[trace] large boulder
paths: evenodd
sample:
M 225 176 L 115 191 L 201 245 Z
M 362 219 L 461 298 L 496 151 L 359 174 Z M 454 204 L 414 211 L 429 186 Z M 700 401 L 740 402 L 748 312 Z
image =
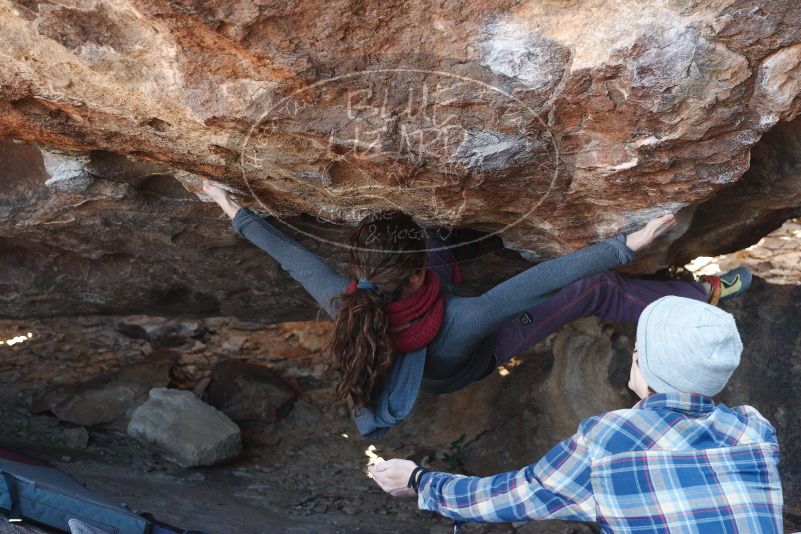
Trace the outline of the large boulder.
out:
M 235 458 L 241 450 L 241 439 L 239 427 L 221 412 L 199 400 L 192 392 L 161 388 L 155 388 L 149 392 L 149 400 L 134 411 L 127 430 L 129 435 L 142 442 L 154 445 L 165 451 L 168 457 L 185 467 L 216 464 Z
M 317 219 L 288 220 L 312 247 L 340 260 L 343 234 L 358 218 L 376 209 L 401 208 L 428 226 L 455 226 L 502 235 L 506 245 L 537 259 L 552 257 L 638 225 L 655 214 L 678 211 L 681 222 L 669 238 L 632 268 L 639 273 L 751 243 L 801 210 L 798 182 L 801 92 L 801 4 L 793 0 L 710 2 L 640 2 L 548 4 L 494 0 L 469 6 L 423 2 L 375 4 L 361 9 L 335 2 L 256 7 L 248 3 L 99 1 L 72 5 L 13 1 L 0 7 L 0 138 L 28 143 L 3 145 L 0 233 L 0 314 L 16 317 L 70 313 L 232 314 L 271 321 L 310 318 L 309 298 L 286 290 L 288 281 L 273 264 L 234 238 L 217 208 L 197 201 L 198 177 L 211 177 L 235 193 L 242 203 L 286 218 L 304 214 Z
M 128 412 L 146 401 L 149 389 L 167 386 L 170 381 L 170 370 L 178 355 L 168 351 L 158 351 L 143 361 L 129 365 L 117 371 L 102 374 L 81 383 L 62 386 L 49 389 L 33 398 L 31 405 L 31 411 L 36 414 L 51 410 L 60 420 L 84 426 L 88 426 L 115 421 L 125 416 Z
M 212 370 L 210 382 L 206 391 L 206 399 L 208 403 L 220 410 L 234 421 L 261 421 L 273 423 L 288 413 L 296 399 L 296 392 L 275 372 L 261 365 L 235 360 L 228 360 L 216 364 Z

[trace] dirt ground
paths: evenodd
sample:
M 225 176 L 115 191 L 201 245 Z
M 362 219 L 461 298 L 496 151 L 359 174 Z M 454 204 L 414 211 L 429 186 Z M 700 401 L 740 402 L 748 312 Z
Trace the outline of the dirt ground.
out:
M 3 431 L 2 446 L 24 451 L 54 463 L 94 489 L 170 523 L 214 533 L 313 532 L 451 532 L 451 521 L 417 509 L 414 499 L 391 499 L 365 475 L 370 456 L 419 458 L 426 455 L 434 467 L 450 469 L 443 459 L 449 450 L 431 451 L 424 442 L 394 442 L 391 449 L 381 445 L 374 453 L 368 450 L 372 443 L 357 436 L 345 402 L 335 401 L 331 378 L 326 373 L 321 351 L 329 323 L 303 322 L 264 326 L 226 318 L 183 320 L 138 316 L 120 317 L 84 317 L 23 321 L 0 321 L 0 331 L 7 340 L 26 338 L 20 342 L 2 345 L 0 416 Z M 35 415 L 30 412 L 31 400 L 40 392 L 62 384 L 75 384 L 145 359 L 150 353 L 167 348 L 180 354 L 171 374 L 171 387 L 199 390 L 215 362 L 233 358 L 258 363 L 277 371 L 299 394 L 290 412 L 275 423 L 242 425 L 244 452 L 235 462 L 211 467 L 184 469 L 166 459 L 159 451 L 139 444 L 126 434 L 127 418 L 87 428 L 89 439 L 85 446 L 71 444 L 66 430 L 75 427 L 47 413 Z M 590 527 L 557 523 L 532 526 L 469 526 L 465 532 L 591 532 Z M 151 332 L 150 340 L 130 336 L 132 324 Z

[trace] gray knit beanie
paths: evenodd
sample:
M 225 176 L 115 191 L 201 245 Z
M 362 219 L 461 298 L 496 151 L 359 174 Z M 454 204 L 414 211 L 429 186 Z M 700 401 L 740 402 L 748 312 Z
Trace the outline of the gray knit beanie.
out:
M 733 316 L 718 308 L 696 300 L 668 295 L 648 305 L 641 315 L 637 327 L 637 343 L 639 367 L 649 386 L 658 393 L 678 392 L 698 393 L 708 396 L 714 396 L 722 390 L 738 365 L 743 346 Z

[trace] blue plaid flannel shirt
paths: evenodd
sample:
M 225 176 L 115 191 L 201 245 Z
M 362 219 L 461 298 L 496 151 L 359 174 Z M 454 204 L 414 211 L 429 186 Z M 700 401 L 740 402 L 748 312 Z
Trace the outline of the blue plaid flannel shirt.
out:
M 514 522 L 537 519 L 557 519 L 598 522 L 604 532 L 681 532 L 704 533 L 739 532 L 782 533 L 782 490 L 778 471 L 779 453 L 774 427 L 755 409 L 748 406 L 729 408 L 701 395 L 672 393 L 654 395 L 641 401 L 631 409 L 609 412 L 583 421 L 575 435 L 557 445 L 538 462 L 522 469 L 484 478 L 429 472 L 421 477 L 418 504 L 420 509 L 434 511 L 456 520 L 482 522 Z

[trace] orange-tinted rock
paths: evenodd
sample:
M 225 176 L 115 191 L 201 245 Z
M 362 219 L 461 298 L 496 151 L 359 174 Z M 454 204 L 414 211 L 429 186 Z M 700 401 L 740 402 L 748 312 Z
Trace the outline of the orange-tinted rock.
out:
M 0 194 L 3 286 L 2 314 L 12 316 L 69 313 L 224 313 L 266 320 L 306 319 L 309 298 L 284 289 L 288 281 L 270 262 L 232 237 L 216 208 L 195 202 L 200 177 L 212 178 L 235 191 L 243 203 L 287 216 L 303 214 L 348 226 L 371 210 L 400 207 L 428 226 L 456 226 L 500 234 L 507 246 L 544 259 L 637 226 L 656 214 L 678 211 L 681 223 L 664 244 L 645 255 L 631 271 L 653 271 L 671 262 L 750 244 L 800 211 L 796 182 L 800 153 L 788 139 L 798 139 L 801 84 L 801 3 L 789 0 L 680 3 L 594 1 L 585 3 L 482 1 L 468 4 L 297 2 L 286 5 L 184 1 L 106 0 L 72 6 L 20 0 L 0 5 L 0 137 L 47 148 L 43 161 L 26 147 L 3 145 L 4 190 Z M 314 247 L 337 258 L 345 230 L 305 220 L 300 226 Z M 748 166 L 766 154 L 775 154 L 777 165 Z M 59 303 L 48 303 L 46 295 L 63 295 Z M 518 264 L 501 269 L 506 275 L 523 266 Z
M 100 2 L 73 7 L 34 2 L 12 2 L 1 9 L 0 123 L 3 137 L 78 151 L 104 149 L 217 179 L 246 192 L 251 188 L 266 204 L 285 213 L 309 212 L 337 221 L 352 222 L 363 210 L 397 205 L 432 224 L 453 223 L 493 231 L 517 222 L 505 235 L 514 244 L 551 255 L 640 222 L 651 213 L 696 205 L 739 178 L 747 168 L 749 151 L 771 125 L 792 119 L 799 111 L 801 7 L 793 1 L 681 4 L 596 2 L 566 6 L 556 2 L 515 3 L 497 0 L 470 4 L 384 3 L 358 7 L 344 2 L 300 2 L 281 7 L 211 2 Z M 247 187 L 239 167 L 244 147 Z

